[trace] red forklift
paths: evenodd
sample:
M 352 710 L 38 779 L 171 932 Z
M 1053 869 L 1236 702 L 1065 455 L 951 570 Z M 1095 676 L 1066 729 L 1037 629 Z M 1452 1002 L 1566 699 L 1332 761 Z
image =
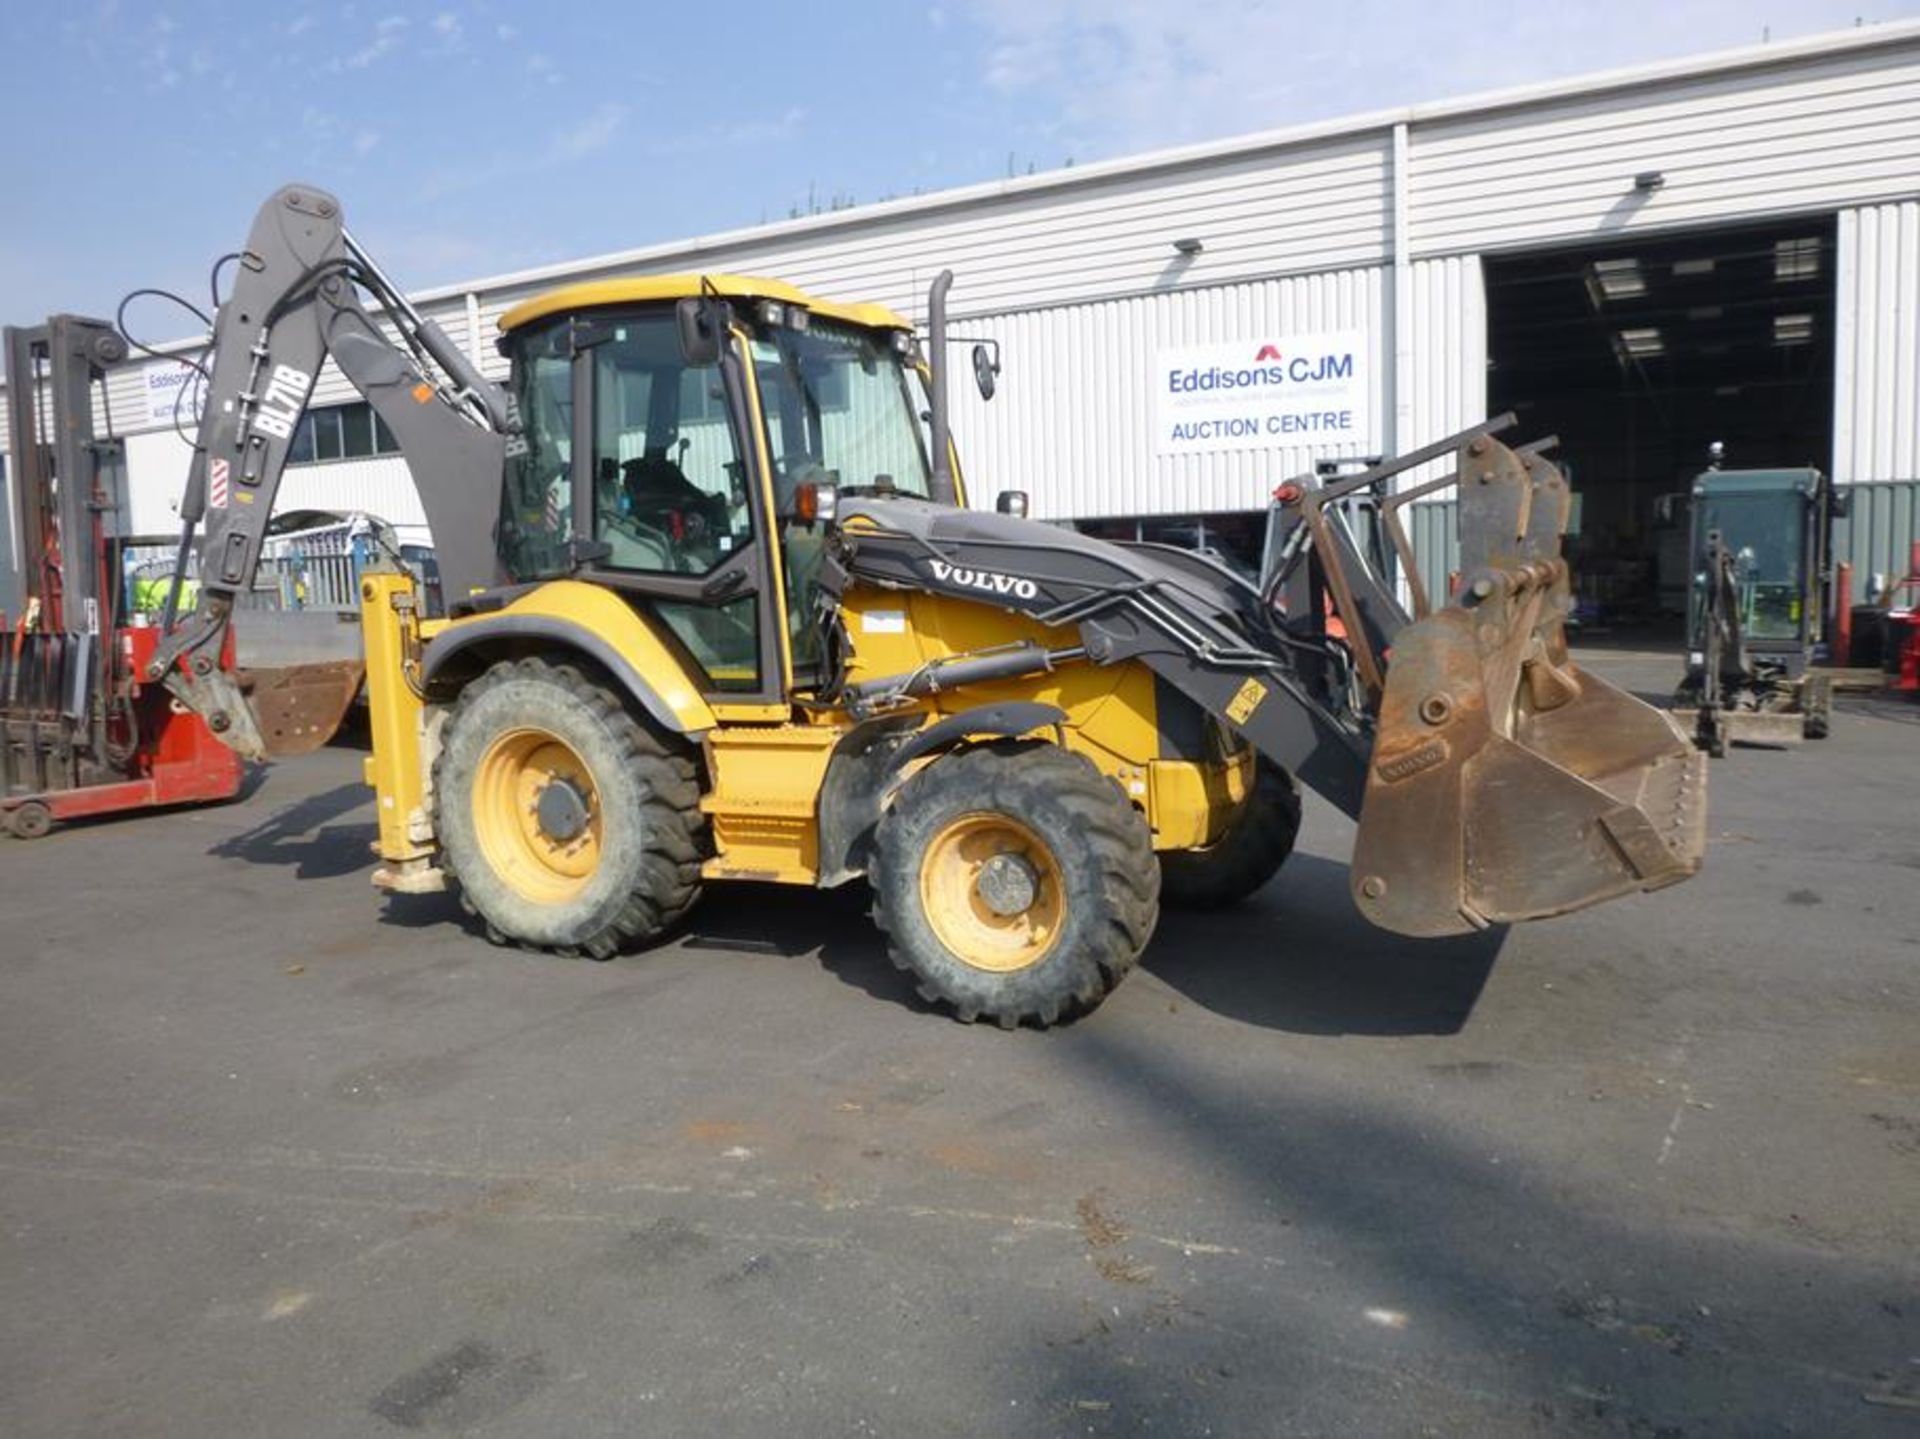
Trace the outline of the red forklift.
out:
M 124 497 L 123 449 L 113 436 L 105 372 L 127 356 L 126 340 L 105 322 L 57 314 L 40 327 L 4 329 L 10 444 L 7 500 L 14 516 L 20 595 L 18 614 L 0 618 L 0 825 L 17 838 L 39 838 L 58 821 L 166 805 L 231 799 L 242 787 L 242 762 L 199 718 L 142 675 L 181 598 L 174 592 L 158 626 L 132 613 L 121 558 Z M 93 400 L 98 392 L 107 437 L 96 436 Z M 234 668 L 231 631 L 217 664 Z

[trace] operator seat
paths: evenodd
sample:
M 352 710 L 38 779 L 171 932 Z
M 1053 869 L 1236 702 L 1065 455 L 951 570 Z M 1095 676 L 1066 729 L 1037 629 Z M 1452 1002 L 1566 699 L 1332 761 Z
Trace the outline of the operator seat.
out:
M 638 458 L 624 462 L 621 468 L 623 481 L 632 511 L 637 514 L 655 513 L 668 509 L 685 509 L 705 504 L 711 497 L 692 483 L 678 465 L 667 457 L 665 450 L 649 450 Z

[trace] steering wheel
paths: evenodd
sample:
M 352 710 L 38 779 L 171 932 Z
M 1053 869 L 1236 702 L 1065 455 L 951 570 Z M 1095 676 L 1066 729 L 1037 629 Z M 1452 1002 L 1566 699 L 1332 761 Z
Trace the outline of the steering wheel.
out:
M 720 496 L 703 494 L 697 497 L 640 497 L 633 501 L 625 518 L 653 529 L 676 545 L 713 545 L 718 536 L 729 530 L 724 498 Z

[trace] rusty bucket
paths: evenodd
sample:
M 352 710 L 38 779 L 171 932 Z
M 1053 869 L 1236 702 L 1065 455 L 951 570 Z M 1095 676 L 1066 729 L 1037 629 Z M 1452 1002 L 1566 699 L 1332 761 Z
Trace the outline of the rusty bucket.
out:
M 365 666 L 358 660 L 289 665 L 281 668 L 244 670 L 238 675 L 240 686 L 250 706 L 269 757 L 284 757 L 308 753 L 327 743 L 339 729 L 364 680 Z
M 1669 717 L 1571 662 L 1563 628 L 1571 605 L 1568 569 L 1560 550 L 1571 503 L 1565 478 L 1542 455 L 1516 452 L 1481 434 L 1458 454 L 1461 593 L 1393 637 L 1352 868 L 1355 901 L 1370 921 L 1408 935 L 1435 936 L 1560 914 L 1615 897 L 1679 882 L 1698 871 L 1705 847 L 1706 761 Z

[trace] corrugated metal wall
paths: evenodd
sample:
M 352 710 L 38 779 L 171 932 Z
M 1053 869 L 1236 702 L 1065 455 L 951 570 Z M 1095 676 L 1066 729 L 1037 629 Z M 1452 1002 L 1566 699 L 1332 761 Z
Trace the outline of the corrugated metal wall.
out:
M 1851 482 L 1852 516 L 1836 525 L 1835 556 L 1854 565 L 1854 595 L 1864 601 L 1878 577 L 1905 575 L 1912 543 L 1920 537 L 1920 199 L 1841 211 L 1838 228 L 1834 470 L 1836 481 Z M 1910 170 L 1920 164 L 1910 151 Z
M 1605 94 L 1413 127 L 1410 242 L 1414 254 L 1536 245 L 1574 238 L 1837 207 L 1912 189 L 1916 166 L 1915 136 L 1920 133 L 1920 55 L 1911 47 L 1647 85 L 1637 94 Z M 1661 171 L 1665 184 L 1650 193 L 1635 189 L 1634 177 L 1644 171 Z
M 1005 488 L 1027 489 L 1037 518 L 1176 513 L 1262 508 L 1276 483 L 1309 469 L 1314 459 L 1377 451 L 1385 398 L 1383 270 L 1377 267 L 1195 291 L 1185 291 L 976 319 L 964 331 L 1000 339 L 1006 360 L 1000 393 L 984 404 L 963 381 L 954 387 L 954 428 L 971 490 L 978 504 Z M 1374 433 L 1350 443 L 1158 457 L 1154 453 L 1155 353 L 1161 347 L 1211 344 L 1270 334 L 1340 329 L 1365 330 L 1375 359 L 1368 381 Z
M 983 315 L 1192 284 L 1223 284 L 1260 275 L 1353 267 L 1384 260 L 1389 137 L 1378 133 L 1269 146 L 1244 153 L 1075 185 L 1069 172 L 1057 172 L 1043 190 L 1015 181 L 1004 196 L 861 224 L 856 211 L 841 228 L 740 233 L 710 241 L 660 247 L 489 291 L 482 296 L 483 329 L 491 335 L 500 312 L 555 285 L 615 275 L 706 269 L 774 275 L 826 297 L 877 301 L 913 318 L 922 314 L 927 286 L 943 267 L 958 274 L 952 302 L 956 315 Z M 1204 238 L 1205 252 L 1192 258 L 1176 255 L 1169 242 L 1185 234 Z
M 277 514 L 307 509 L 335 512 L 366 511 L 397 525 L 425 525 L 425 518 L 405 461 L 395 455 L 288 467 L 276 503 Z M 149 537 L 176 534 L 179 528 L 177 506 L 185 485 L 190 449 L 169 430 L 129 437 L 127 444 L 129 472 L 142 478 L 130 491 L 131 534 Z
M 1906 575 L 1912 543 L 1920 537 L 1920 481 L 1852 485 L 1845 490 L 1851 501 L 1850 517 L 1835 522 L 1834 557 L 1853 565 L 1853 592 L 1856 604 L 1870 601 L 1877 587 Z
M 1397 405 L 1399 418 L 1395 449 L 1403 454 L 1486 419 L 1487 328 L 1484 276 L 1479 257 L 1468 255 L 1412 263 L 1409 291 L 1409 339 L 1405 363 L 1395 371 L 1405 392 Z M 1402 488 L 1441 476 L 1448 467 L 1439 461 L 1401 477 Z
M 1447 603 L 1449 577 L 1458 564 L 1457 503 L 1448 501 L 1436 503 L 1414 503 L 1403 512 L 1429 602 L 1437 607 Z
M 1834 472 L 1838 482 L 1920 479 L 1920 199 L 1841 211 L 1838 224 Z M 1910 167 L 1920 171 L 1920 153 L 1909 153 Z

